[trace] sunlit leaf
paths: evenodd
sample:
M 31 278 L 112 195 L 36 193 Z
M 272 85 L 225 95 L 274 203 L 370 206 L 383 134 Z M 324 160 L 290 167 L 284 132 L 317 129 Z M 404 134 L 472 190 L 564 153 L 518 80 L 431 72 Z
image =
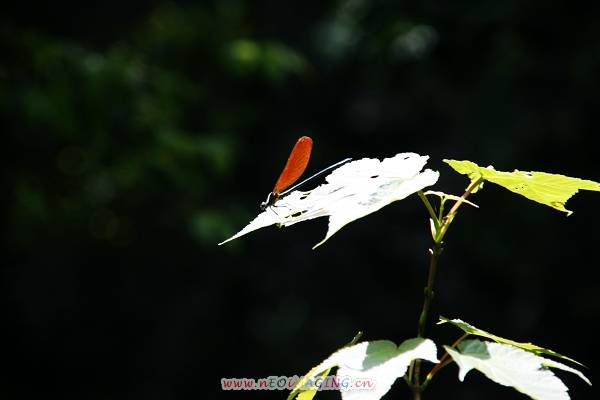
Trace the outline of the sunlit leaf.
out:
M 467 373 L 472 369 L 477 369 L 493 381 L 501 385 L 513 387 L 517 390 L 535 399 L 544 400 L 565 400 L 569 399 L 567 388 L 562 381 L 555 376 L 547 367 L 557 367 L 563 370 L 576 373 L 589 384 L 589 380 L 577 371 L 565 366 L 510 345 L 481 341 L 476 339 L 461 342 L 455 349 L 445 345 L 445 349 L 459 366 L 459 379 L 463 381 Z
M 429 361 L 434 363 L 438 363 L 437 354 L 437 349 L 434 343 L 430 339 L 417 338 L 404 341 L 395 351 L 388 353 L 383 352 L 380 354 L 365 358 L 362 369 L 358 369 L 350 363 L 344 366 L 340 365 L 337 372 L 337 376 L 350 376 L 353 380 L 365 378 L 371 378 L 377 383 L 371 390 L 351 390 L 342 392 L 342 399 L 347 400 L 377 400 L 384 396 L 389 390 L 397 378 L 404 376 L 411 362 L 415 359 L 420 359 Z
M 584 365 L 570 358 L 548 349 L 540 347 L 531 343 L 521 343 L 517 342 L 497 336 L 477 328 L 459 319 L 450 320 L 440 315 L 440 320 L 437 324 L 441 324 L 447 322 L 452 324 L 460 328 L 467 333 L 470 334 L 488 338 L 493 340 L 499 343 L 508 344 L 525 350 L 537 354 L 546 354 L 558 357 L 575 363 L 584 366 Z
M 329 375 L 332 367 L 327 368 L 321 371 L 320 366 L 316 366 L 309 371 L 303 378 L 298 381 L 294 388 L 288 396 L 288 400 L 291 400 L 298 395 L 297 400 L 310 400 L 317 394 L 318 389 L 314 388 L 310 389 L 304 389 L 307 385 L 308 381 L 313 377 L 322 376 L 324 377 Z M 356 344 L 364 332 L 359 332 L 352 340 L 351 342 L 342 348 L 342 349 L 350 347 Z
M 568 199 L 578 192 L 579 189 L 587 190 L 600 191 L 600 184 L 593 181 L 542 172 L 527 172 L 515 170 L 514 172 L 507 172 L 497 171 L 491 168 L 483 168 L 472 162 L 468 161 L 444 160 L 447 163 L 459 173 L 468 175 L 472 183 L 480 178 L 497 184 L 513 192 L 540 203 L 564 212 L 569 215 L 573 213 L 564 207 Z
M 315 396 L 318 391 L 318 388 L 302 389 L 306 386 L 310 379 L 313 379 L 319 377 L 325 377 L 329 375 L 331 368 L 328 368 L 318 373 L 314 373 L 317 367 L 315 367 L 303 378 L 300 380 L 296 386 L 288 396 L 288 400 L 292 400 L 297 394 L 297 400 L 311 400 Z
M 276 203 L 273 207 L 269 207 L 237 234 L 220 244 L 225 243 L 257 229 L 274 224 L 286 226 L 318 217 L 329 216 L 329 226 L 326 238 L 315 246 L 319 246 L 345 225 L 376 211 L 395 201 L 403 199 L 413 193 L 435 183 L 440 173 L 429 170 L 421 171 L 428 158 L 414 153 L 402 153 L 382 161 L 375 159 L 364 159 L 351 162 L 339 167 L 326 177 L 327 183 L 307 192 L 296 191 Z
M 404 375 L 412 360 L 417 359 L 423 359 L 431 362 L 438 363 L 436 346 L 430 339 L 415 338 L 404 341 L 398 348 L 393 342 L 384 340 L 380 341 L 364 342 L 344 348 L 336 352 L 306 375 L 305 381 L 322 375 L 322 371 L 327 371 L 336 366 L 338 366 L 337 377 L 351 377 L 353 381 L 357 379 L 371 378 L 377 383 L 371 390 L 356 390 L 342 391 L 342 399 L 358 399 L 375 400 L 380 398 L 386 393 L 397 378 Z

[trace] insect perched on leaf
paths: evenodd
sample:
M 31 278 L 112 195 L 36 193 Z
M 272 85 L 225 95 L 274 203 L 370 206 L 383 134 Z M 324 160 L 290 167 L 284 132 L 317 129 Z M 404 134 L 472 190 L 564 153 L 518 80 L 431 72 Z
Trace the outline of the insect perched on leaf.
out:
M 300 177 L 305 170 L 309 161 L 313 142 L 310 137 L 302 136 L 297 142 L 293 149 L 283 170 L 272 191 L 268 194 L 267 198 L 260 206 L 261 210 L 265 210 L 267 207 L 272 206 L 280 199 L 284 197 L 306 183 L 314 179 L 322 174 L 348 162 L 353 158 L 347 158 L 315 174 L 290 188 Z

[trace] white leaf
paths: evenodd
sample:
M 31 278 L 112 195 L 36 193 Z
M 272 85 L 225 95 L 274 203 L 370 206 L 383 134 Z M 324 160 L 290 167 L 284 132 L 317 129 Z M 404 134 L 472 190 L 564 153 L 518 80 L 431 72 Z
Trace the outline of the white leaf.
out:
M 285 226 L 323 216 L 329 216 L 329 226 L 326 238 L 315 246 L 319 246 L 345 225 L 378 210 L 394 201 L 403 199 L 413 193 L 435 183 L 440 173 L 429 170 L 421 171 L 429 157 L 411 153 L 401 153 L 381 161 L 377 159 L 365 159 L 354 161 L 341 166 L 326 177 L 327 183 L 307 192 L 296 191 L 281 199 L 273 206 L 268 208 L 237 234 L 220 244 L 230 241 L 254 230 L 274 224 Z
M 543 366 L 546 367 L 551 367 L 559 369 L 576 374 L 577 375 L 589 385 L 592 386 L 592 384 L 588 378 L 584 376 L 581 372 L 573 368 L 567 366 L 559 362 L 552 360 L 548 359 L 544 359 Z
M 430 339 L 415 338 L 403 342 L 397 350 L 387 355 L 387 359 L 379 358 L 365 359 L 364 369 L 354 369 L 347 365 L 338 367 L 337 376 L 351 376 L 353 380 L 361 378 L 371 378 L 376 382 L 375 386 L 369 390 L 351 390 L 342 392 L 342 399 L 347 400 L 377 400 L 384 396 L 389 390 L 397 378 L 402 377 L 406 372 L 413 359 L 424 359 L 436 363 L 440 362 L 437 358 L 437 349 L 434 343 Z
M 342 392 L 342 399 L 358 399 L 375 400 L 380 398 L 386 393 L 397 378 L 404 375 L 412 360 L 417 359 L 422 359 L 438 363 L 436 346 L 430 339 L 416 338 L 404 341 L 398 348 L 393 342 L 387 340 L 360 343 L 344 348 L 333 354 L 321 364 L 312 370 L 312 377 L 323 371 L 338 365 L 337 377 L 349 376 L 353 379 L 364 378 L 372 378 L 375 382 L 375 387 L 369 390 L 351 390 Z
M 561 364 L 536 355 L 511 345 L 476 340 L 464 341 L 458 345 L 458 350 L 445 346 L 445 348 L 459 367 L 459 380 L 464 380 L 465 375 L 472 369 L 476 369 L 483 373 L 491 380 L 505 386 L 512 386 L 517 390 L 535 399 L 544 400 L 565 400 L 569 399 L 567 388 L 562 381 L 555 376 L 546 366 L 556 367 L 560 365 L 563 370 L 571 372 L 575 371 Z M 579 372 L 580 377 L 586 378 Z

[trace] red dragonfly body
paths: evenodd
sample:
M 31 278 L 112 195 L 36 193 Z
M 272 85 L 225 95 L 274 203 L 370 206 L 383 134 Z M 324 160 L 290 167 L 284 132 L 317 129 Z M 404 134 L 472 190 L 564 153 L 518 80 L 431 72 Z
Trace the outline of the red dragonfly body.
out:
M 319 176 L 324 173 L 333 169 L 352 160 L 352 158 L 347 158 L 319 172 L 290 188 L 300 177 L 305 170 L 309 161 L 312 148 L 312 139 L 306 136 L 304 136 L 299 139 L 294 147 L 282 172 L 274 187 L 273 191 L 269 194 L 265 202 L 262 202 L 260 206 L 261 210 L 264 210 L 268 207 L 274 205 L 276 201 L 284 197 L 299 187 Z
M 286 195 L 288 193 L 283 192 L 298 180 L 305 170 L 309 161 L 313 143 L 312 139 L 306 136 L 304 136 L 299 139 L 294 147 L 282 172 L 274 187 L 273 191 L 269 194 L 265 202 L 261 203 L 261 210 L 263 210 L 267 207 L 272 205 L 280 198 Z

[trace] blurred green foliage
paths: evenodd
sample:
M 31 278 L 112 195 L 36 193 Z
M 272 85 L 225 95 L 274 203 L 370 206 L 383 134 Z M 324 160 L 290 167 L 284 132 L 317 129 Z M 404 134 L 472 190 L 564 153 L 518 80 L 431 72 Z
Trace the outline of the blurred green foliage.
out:
M 222 209 L 206 208 L 212 188 L 233 171 L 235 153 L 240 147 L 233 142 L 256 120 L 253 100 L 243 96 L 238 79 L 259 78 L 278 86 L 290 73 L 305 77 L 311 68 L 303 55 L 281 43 L 239 39 L 237 32 L 246 29 L 239 14 L 227 8 L 211 12 L 202 6 L 180 7 L 172 3 L 163 3 L 130 38 L 113 43 L 103 52 L 94 51 L 73 42 L 64 42 L 6 24 L 2 25 L 1 43 L 11 56 L 2 61 L 2 95 L 0 105 L 9 130 L 13 161 L 5 192 L 7 196 L 9 223 L 7 237 L 24 251 L 33 244 L 33 233 L 42 225 L 54 230 L 74 228 L 78 235 L 87 228 L 95 238 L 108 240 L 117 246 L 129 245 L 146 219 L 185 220 L 192 215 L 190 227 L 200 241 L 211 245 L 228 230 Z M 146 208 L 143 203 L 152 198 L 160 198 L 165 202 L 160 210 Z

